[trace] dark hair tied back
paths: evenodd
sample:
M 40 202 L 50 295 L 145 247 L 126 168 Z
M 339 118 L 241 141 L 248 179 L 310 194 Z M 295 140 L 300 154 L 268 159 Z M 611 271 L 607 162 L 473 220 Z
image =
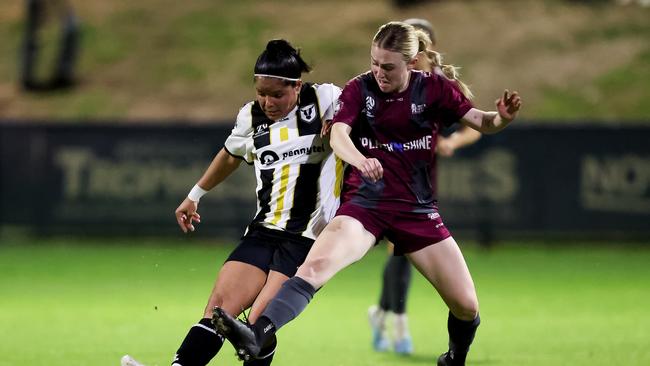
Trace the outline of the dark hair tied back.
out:
M 260 74 L 269 75 L 294 79 L 299 79 L 303 72 L 310 72 L 311 68 L 302 58 L 299 51 L 292 46 L 289 42 L 283 39 L 276 39 L 268 42 L 265 50 L 261 53 L 256 62 L 254 70 L 254 74 Z

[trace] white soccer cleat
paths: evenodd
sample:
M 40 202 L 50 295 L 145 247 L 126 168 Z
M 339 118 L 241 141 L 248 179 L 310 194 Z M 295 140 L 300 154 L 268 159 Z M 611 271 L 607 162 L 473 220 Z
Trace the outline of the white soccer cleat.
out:
M 368 310 L 368 318 L 372 333 L 372 345 L 374 350 L 378 352 L 384 352 L 388 350 L 390 346 L 390 344 L 385 327 L 386 313 L 376 305 L 372 305 Z
M 121 366 L 144 366 L 144 365 L 140 363 L 130 356 L 128 355 L 126 355 L 121 358 Z

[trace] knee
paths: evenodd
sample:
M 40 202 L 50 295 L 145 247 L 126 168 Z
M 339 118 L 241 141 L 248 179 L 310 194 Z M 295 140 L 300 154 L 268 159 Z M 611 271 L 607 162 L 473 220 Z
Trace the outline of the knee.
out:
M 469 294 L 463 298 L 455 300 L 450 306 L 450 310 L 453 315 L 457 318 L 465 321 L 469 321 L 473 320 L 478 316 L 479 312 L 479 305 L 478 300 L 475 294 Z
M 312 285 L 313 287 L 317 289 L 323 286 L 327 281 L 329 279 L 326 274 L 327 270 L 331 263 L 331 259 L 326 257 L 318 257 L 314 258 L 311 258 L 304 262 L 298 269 L 296 275 Z
M 204 310 L 204 317 L 211 318 L 214 307 L 218 306 L 226 311 L 226 312 L 231 313 L 231 309 L 227 309 L 224 303 L 225 296 L 219 292 L 215 292 L 210 298 Z M 230 314 L 233 315 L 235 314 Z

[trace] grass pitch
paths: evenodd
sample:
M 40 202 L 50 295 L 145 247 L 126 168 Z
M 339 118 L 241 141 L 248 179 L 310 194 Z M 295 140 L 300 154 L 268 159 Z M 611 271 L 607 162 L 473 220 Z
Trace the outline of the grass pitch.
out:
M 3 240 L 0 254 L 0 365 L 39 365 L 58 366 L 81 365 L 119 365 L 120 356 L 127 353 L 149 365 L 169 365 L 173 355 L 190 326 L 200 318 L 217 271 L 232 246 L 181 239 L 142 240 L 73 239 Z M 483 320 L 467 365 L 574 365 L 650 365 L 650 318 L 646 312 L 650 301 L 650 245 L 623 246 L 578 244 L 549 246 L 543 243 L 507 243 L 487 251 L 468 244 L 462 247 L 478 288 Z M 416 353 L 410 357 L 400 357 L 390 353 L 379 354 L 372 351 L 366 317 L 366 309 L 377 300 L 385 249 L 381 247 L 374 250 L 362 261 L 341 273 L 322 290 L 304 313 L 279 333 L 280 346 L 274 365 L 346 366 L 371 365 L 434 365 L 435 357 L 446 348 L 446 307 L 420 275 L 415 275 L 408 308 Z M 239 365 L 230 346 L 226 345 L 210 365 Z

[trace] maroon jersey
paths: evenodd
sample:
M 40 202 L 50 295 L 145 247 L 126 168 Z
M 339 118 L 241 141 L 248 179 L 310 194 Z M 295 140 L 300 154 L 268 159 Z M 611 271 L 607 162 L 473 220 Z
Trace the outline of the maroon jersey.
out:
M 361 74 L 347 83 L 339 99 L 340 110 L 334 116 L 334 122 L 344 122 L 352 127 L 351 137 L 357 149 L 366 157 L 378 159 L 383 166 L 384 174 L 382 179 L 374 183 L 362 177 L 357 169 L 349 166 L 345 174 L 342 196 L 342 202 L 350 201 L 363 207 L 416 212 L 432 212 L 435 208 L 435 193 L 432 181 L 436 179 L 433 162 L 437 135 L 442 128 L 458 121 L 472 108 L 471 102 L 461 93 L 453 82 L 438 74 L 412 71 L 408 87 L 404 92 L 390 94 L 381 92 L 371 72 Z

